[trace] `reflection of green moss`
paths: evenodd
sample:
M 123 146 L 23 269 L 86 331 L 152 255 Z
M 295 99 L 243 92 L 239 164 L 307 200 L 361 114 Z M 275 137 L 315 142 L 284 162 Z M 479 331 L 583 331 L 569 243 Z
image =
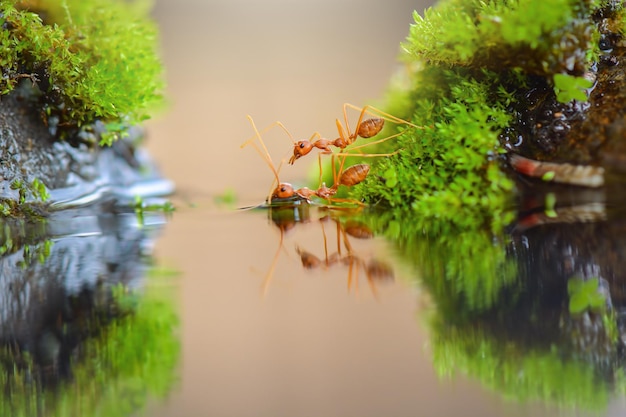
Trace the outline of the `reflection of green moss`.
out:
M 482 384 L 512 400 L 523 402 L 539 401 L 565 408 L 581 408 L 595 410 L 605 409 L 609 400 L 609 386 L 595 371 L 593 366 L 585 362 L 564 359 L 556 349 L 536 350 L 525 351 L 523 346 L 495 341 L 475 326 L 459 328 L 438 323 L 434 327 L 434 333 L 431 339 L 434 365 L 440 375 L 447 376 L 459 373 L 478 379 Z
M 112 324 L 99 338 L 89 341 L 85 347 L 85 366 L 79 366 L 76 370 L 74 388 L 81 392 L 90 392 L 98 395 L 93 397 L 89 395 L 83 398 L 93 405 L 102 416 L 116 416 L 129 415 L 134 412 L 151 397 L 163 398 L 171 389 L 174 378 L 173 370 L 177 363 L 180 346 L 175 329 L 177 325 L 177 317 L 172 309 L 171 300 L 163 301 L 149 292 L 138 300 L 136 310 L 132 315 Z M 65 389 L 64 396 L 59 398 L 59 403 L 73 411 L 77 405 L 75 400 L 77 392 Z M 71 413 L 59 413 L 65 415 Z
M 568 282 L 567 290 L 570 297 L 569 304 L 569 311 L 573 314 L 579 314 L 587 310 L 597 311 L 601 311 L 605 310 L 607 300 L 605 299 L 604 295 L 599 292 L 599 278 L 595 277 L 585 280 L 578 278 L 571 278 Z
M 387 108 L 394 114 L 425 128 L 419 129 L 410 128 L 397 140 L 387 141 L 371 153 L 400 149 L 399 154 L 383 159 L 375 166 L 366 181 L 357 187 L 355 194 L 370 204 L 379 203 L 389 207 L 400 217 L 405 217 L 411 212 L 430 219 L 448 220 L 464 226 L 498 222 L 509 201 L 513 184 L 500 168 L 506 148 L 499 137 L 516 122 L 514 108 L 532 85 L 549 91 L 556 75 L 560 97 L 564 99 L 581 98 L 581 88 L 588 84 L 580 78 L 597 55 L 599 34 L 592 13 L 600 7 L 606 7 L 605 13 L 616 13 L 609 9 L 609 2 L 562 0 L 483 1 L 477 0 L 447 0 L 426 11 L 423 18 L 416 13 L 415 22 L 403 47 L 410 79 L 392 87 Z
M 415 216 L 396 220 L 391 212 L 368 220 L 375 224 L 373 228 L 379 231 L 396 244 L 401 256 L 410 261 L 419 273 L 422 282 L 430 291 L 438 307 L 445 312 L 446 317 L 462 320 L 465 314 L 477 314 L 495 306 L 504 290 L 511 290 L 516 287 L 517 265 L 513 259 L 507 259 L 505 236 L 486 229 L 477 229 L 473 227 L 462 228 L 455 224 L 445 221 L 430 220 Z
M 156 54 L 156 28 L 147 18 L 150 1 L 92 0 L 36 1 L 0 0 L 0 66 L 3 76 L 0 80 L 0 94 L 6 94 L 15 88 L 19 80 L 28 80 L 38 85 L 42 96 L 42 115 L 50 126 L 58 126 L 61 134 L 68 129 L 74 129 L 99 119 L 108 124 L 110 134 L 104 138 L 105 142 L 113 139 L 127 124 L 134 124 L 147 117 L 147 110 L 161 99 L 162 81 L 160 77 L 161 67 Z
M 32 362 L 26 362 L 11 374 L 5 373 L 0 381 L 3 392 L 11 393 L 0 407 L 0 414 L 8 416 L 72 416 L 76 415 L 121 416 L 130 415 L 142 407 L 150 397 L 164 397 L 170 390 L 175 379 L 174 372 L 180 348 L 176 330 L 178 321 L 170 299 L 150 287 L 144 295 L 129 293 L 121 286 L 115 290 L 118 308 L 122 310 L 131 309 L 130 313 L 112 321 L 96 338 L 89 339 L 81 346 L 72 367 L 73 378 L 72 382 L 62 382 L 58 389 L 53 391 L 44 388 L 32 378 Z M 13 354 L 8 358 L 13 362 L 19 359 Z
M 45 221 L 30 222 L 26 222 L 22 220 L 8 219 L 2 223 L 0 231 L 0 256 L 8 254 L 14 253 L 21 249 L 24 251 L 24 259 L 30 262 L 36 257 L 41 261 L 45 260 L 50 254 L 50 250 L 52 243 L 47 232 L 47 225 Z

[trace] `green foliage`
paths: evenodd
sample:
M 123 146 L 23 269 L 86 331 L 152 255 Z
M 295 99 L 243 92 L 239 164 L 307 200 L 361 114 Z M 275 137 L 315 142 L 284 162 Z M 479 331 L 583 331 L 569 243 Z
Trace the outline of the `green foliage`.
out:
M 25 184 L 22 180 L 18 179 L 14 180 L 10 185 L 11 190 L 17 190 L 19 195 L 18 199 L 19 205 L 24 204 L 29 196 L 35 199 L 36 201 L 45 202 L 50 196 L 44 183 L 38 179 L 36 177 L 31 184 Z
M 75 128 L 101 119 L 111 131 L 103 136 L 103 144 L 108 144 L 121 135 L 126 126 L 140 122 L 148 117 L 147 111 L 162 100 L 163 82 L 161 76 L 162 69 L 156 53 L 156 27 L 147 17 L 149 1 L 128 2 L 120 0 L 69 0 L 57 1 L 47 0 L 24 2 L 17 0 L 0 0 L 0 65 L 3 76 L 0 80 L 0 94 L 7 94 L 24 78 L 40 86 L 43 101 L 42 114 L 46 115 L 48 122 L 64 128 Z
M 51 249 L 54 243 L 51 239 L 47 239 L 42 242 L 38 242 L 34 244 L 25 244 L 23 247 L 23 256 L 21 261 L 19 261 L 19 265 L 24 269 L 36 261 L 43 265 L 49 257 L 51 253 Z
M 555 74 L 553 78 L 555 91 L 557 95 L 557 100 L 562 103 L 566 103 L 572 100 L 585 101 L 587 100 L 587 95 L 584 90 L 592 86 L 593 82 L 583 77 L 576 77 L 565 74 Z
M 598 312 L 599 311 L 603 311 L 606 307 L 606 299 L 599 291 L 599 278 L 592 278 L 585 280 L 581 278 L 573 278 L 568 281 L 567 287 L 569 298 L 569 310 L 571 314 L 579 314 L 589 310 Z
M 495 232 L 487 228 L 477 228 L 475 224 L 464 227 L 450 221 L 423 217 L 409 214 L 405 216 L 397 216 L 392 212 L 387 212 L 380 215 L 371 217 L 365 219 L 376 233 L 383 235 L 396 245 L 398 254 L 415 268 L 421 284 L 427 288 L 439 311 L 447 319 L 458 322 L 492 309 L 499 302 L 504 291 L 508 291 L 509 303 L 519 287 L 516 260 L 507 257 L 506 245 L 508 240 L 504 234 Z M 511 217 L 507 214 L 501 221 L 510 221 Z
M 500 142 L 500 135 L 514 123 L 512 108 L 527 90 L 531 77 L 543 77 L 548 84 L 554 81 L 559 100 L 586 99 L 583 89 L 589 86 L 583 75 L 597 55 L 598 29 L 592 16 L 597 7 L 609 7 L 609 1 L 577 0 L 504 0 L 487 2 L 479 0 L 446 0 L 425 11 L 423 17 L 415 13 L 415 22 L 403 47 L 410 79 L 401 85 L 393 85 L 389 97 L 388 111 L 423 128 L 408 128 L 398 140 L 389 141 L 367 152 L 380 153 L 401 149 L 398 154 L 381 160 L 373 167 L 368 179 L 356 189 L 354 196 L 370 203 L 389 207 L 400 216 L 414 214 L 427 218 L 454 222 L 462 228 L 502 225 L 502 215 L 512 203 L 510 199 L 513 183 L 501 170 L 507 150 Z M 396 144 L 395 149 L 389 149 L 390 144 Z
M 597 2 L 570 0 L 505 0 L 488 2 L 477 0 L 449 0 L 438 4 L 435 8 L 426 9 L 422 18 L 418 13 L 414 13 L 415 24 L 411 26 L 409 37 L 403 47 L 411 59 L 424 60 L 430 64 L 453 65 L 494 68 L 519 67 L 528 72 L 542 75 L 574 71 L 578 73 L 584 70 L 589 62 L 587 53 L 598 33 L 591 19 L 590 9 L 598 6 Z
M 490 98 L 494 91 L 504 98 L 507 92 L 497 92 L 497 75 L 486 70 L 477 78 L 462 70 L 443 70 L 432 68 L 421 73 L 419 86 L 412 96 L 414 109 L 411 120 L 415 125 L 428 126 L 425 130 L 410 129 L 397 140 L 397 146 L 403 150 L 397 155 L 380 160 L 376 168 L 380 175 L 370 175 L 365 182 L 355 188 L 355 195 L 371 204 L 382 202 L 403 213 L 413 212 L 424 218 L 453 221 L 462 226 L 480 227 L 486 223 L 500 223 L 508 201 L 508 193 L 513 187 L 511 180 L 500 170 L 498 156 L 503 150 L 499 148 L 498 133 L 511 121 L 504 104 L 495 102 Z

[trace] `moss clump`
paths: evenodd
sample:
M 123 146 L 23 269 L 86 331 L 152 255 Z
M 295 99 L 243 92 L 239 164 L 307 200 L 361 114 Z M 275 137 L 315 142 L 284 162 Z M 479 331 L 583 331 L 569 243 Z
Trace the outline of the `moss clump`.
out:
M 426 10 L 423 19 L 418 13 L 414 13 L 415 24 L 411 28 L 407 41 L 403 46 L 410 58 L 423 60 L 431 64 L 494 69 L 499 72 L 506 68 L 523 68 L 525 73 L 548 76 L 558 73 L 572 73 L 580 75 L 587 69 L 591 58 L 597 51 L 598 32 L 592 20 L 592 11 L 599 6 L 600 1 L 552 0 L 501 0 L 493 2 L 452 0 L 441 3 L 438 7 Z
M 357 196 L 372 204 L 377 203 L 389 206 L 401 216 L 414 212 L 423 217 L 452 221 L 463 228 L 481 226 L 486 223 L 501 227 L 503 214 L 509 205 L 514 184 L 501 168 L 505 159 L 503 155 L 512 148 L 506 132 L 524 123 L 516 106 L 531 106 L 525 100 L 529 91 L 544 90 L 556 100 L 554 79 L 558 80 L 559 97 L 563 100 L 581 98 L 580 93 L 587 85 L 581 78 L 598 56 L 601 17 L 610 14 L 617 17 L 622 11 L 609 2 L 562 0 L 477 1 L 448 0 L 425 12 L 423 17 L 415 14 L 415 22 L 403 47 L 410 74 L 409 82 L 391 88 L 389 110 L 395 115 L 425 127 L 425 130 L 409 129 L 394 145 L 402 151 L 397 155 L 380 161 L 367 180 L 356 189 Z
M 149 1 L 94 0 L 32 1 L 0 0 L 0 94 L 5 95 L 14 90 L 19 82 L 31 82 L 38 88 L 40 95 L 38 99 L 43 121 L 58 138 L 71 138 L 82 127 L 98 120 L 106 124 L 108 131 L 102 138 L 102 143 L 110 144 L 125 128 L 147 118 L 147 110 L 162 101 L 163 82 L 161 77 L 162 67 L 156 53 L 156 27 L 147 17 Z

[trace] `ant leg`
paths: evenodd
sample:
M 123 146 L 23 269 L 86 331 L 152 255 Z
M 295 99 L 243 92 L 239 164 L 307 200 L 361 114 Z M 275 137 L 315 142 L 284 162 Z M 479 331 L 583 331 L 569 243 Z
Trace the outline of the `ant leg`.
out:
M 336 221 L 336 227 L 337 247 L 337 252 L 340 257 L 341 255 L 341 234 L 342 230 L 340 222 L 337 219 Z M 345 240 L 345 236 L 344 234 L 344 238 Z
M 293 143 L 297 142 L 293 138 L 293 136 L 281 121 L 276 121 L 262 129 L 261 131 L 258 131 L 254 122 L 250 115 L 246 115 L 246 116 L 252 125 L 254 129 L 256 134 L 252 137 L 247 140 L 239 146 L 242 148 L 246 146 L 251 142 L 252 142 L 260 136 L 268 132 L 272 129 L 276 127 L 280 127 L 288 136 Z
M 366 106 L 361 109 L 357 123 L 355 127 L 354 133 L 350 133 L 350 137 L 352 140 L 352 142 L 356 141 L 360 127 L 362 122 L 368 106 Z M 346 104 L 348 104 L 349 103 L 344 103 L 343 109 L 344 113 L 344 117 L 346 117 L 346 124 L 347 122 L 347 110 Z
M 240 147 L 242 148 L 250 144 L 259 154 L 262 158 L 267 164 L 273 173 L 275 178 L 275 183 L 273 182 L 269 192 L 267 200 L 270 205 L 274 188 L 280 184 L 279 173 L 283 163 L 283 160 L 279 164 L 277 169 L 273 162 L 270 154 L 262 138 L 261 134 L 258 130 L 251 116 L 247 114 L 247 117 L 252 126 L 255 133 L 255 136 L 242 144 Z M 262 149 L 262 151 L 254 141 L 254 139 L 258 139 Z M 283 124 L 277 121 L 276 123 L 280 123 L 280 127 Z M 270 128 L 274 126 L 274 123 Z M 266 132 L 269 129 L 265 129 Z
M 362 144 L 361 145 L 352 147 L 345 152 L 346 155 L 355 155 L 367 157 L 385 156 L 389 156 L 397 154 L 400 150 L 395 151 L 391 153 L 371 154 L 363 154 L 359 153 L 357 154 L 353 154 L 349 153 L 349 152 L 358 150 L 368 146 L 375 145 L 386 141 L 394 138 L 399 136 L 404 132 L 400 132 L 378 140 Z
M 319 175 L 318 184 L 318 188 L 321 186 L 323 178 L 322 166 L 321 153 L 318 153 L 318 159 Z
M 332 188 L 338 188 L 339 183 L 338 185 L 337 181 L 343 170 L 343 167 L 345 163 L 345 157 L 341 158 L 342 153 L 338 154 L 333 153 L 331 157 L 331 165 L 333 176 L 333 183 Z M 335 161 L 335 157 L 341 159 L 339 170 L 340 171 L 335 170 L 336 165 Z
M 375 116 L 381 116 L 387 120 L 394 123 L 399 124 L 405 124 L 411 127 L 419 129 L 425 129 L 425 127 L 416 125 L 408 121 L 399 118 L 370 105 L 367 105 L 362 108 L 356 106 L 349 103 L 344 103 L 344 108 L 350 108 L 361 112 L 362 114 L 365 113 Z
M 326 267 L 330 266 L 329 265 L 328 249 L 327 242 L 327 235 L 326 235 L 324 226 L 323 222 L 320 222 L 320 224 L 322 231 L 324 245 L 325 263 Z
M 279 244 L 269 269 L 265 276 L 261 287 L 262 295 L 264 296 L 267 294 L 269 286 L 271 282 L 274 272 L 280 253 L 280 251 L 283 246 L 284 233 L 281 229 L 280 235 Z
M 371 274 L 368 270 L 364 265 L 365 272 L 368 283 L 373 296 L 377 300 L 379 299 L 378 292 L 374 279 Z

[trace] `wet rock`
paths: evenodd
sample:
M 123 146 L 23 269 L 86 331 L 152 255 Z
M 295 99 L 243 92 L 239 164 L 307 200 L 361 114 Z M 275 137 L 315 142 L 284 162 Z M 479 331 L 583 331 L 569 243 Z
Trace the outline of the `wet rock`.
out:
M 137 147 L 143 135 L 142 129 L 134 128 L 129 129 L 129 137 L 118 140 L 113 146 L 102 148 L 98 146 L 99 136 L 104 130 L 102 124 L 97 123 L 92 126 L 86 126 L 66 140 L 56 140 L 54 134 L 54 126 L 46 126 L 31 101 L 33 89 L 26 80 L 16 91 L 2 97 L 0 105 L 0 201 L 36 203 L 43 200 L 31 186 L 36 179 L 42 182 L 50 194 L 50 198 L 46 203 L 47 208 L 54 209 L 83 205 L 105 198 L 122 200 L 131 199 L 138 195 L 144 197 L 170 194 L 173 190 L 173 184 L 162 177 L 147 154 Z
M 558 103 L 551 87 L 542 79 L 531 80 L 531 87 L 516 111 L 518 121 L 505 138 L 518 136 L 516 150 L 531 158 L 546 161 L 565 162 L 601 166 L 605 168 L 609 178 L 622 178 L 626 171 L 626 84 L 626 47 L 620 34 L 615 32 L 610 19 L 606 17 L 598 23 L 602 34 L 599 43 L 602 55 L 586 77 L 594 79 L 595 84 L 589 91 L 589 98 L 587 102 L 572 101 L 568 103 Z

